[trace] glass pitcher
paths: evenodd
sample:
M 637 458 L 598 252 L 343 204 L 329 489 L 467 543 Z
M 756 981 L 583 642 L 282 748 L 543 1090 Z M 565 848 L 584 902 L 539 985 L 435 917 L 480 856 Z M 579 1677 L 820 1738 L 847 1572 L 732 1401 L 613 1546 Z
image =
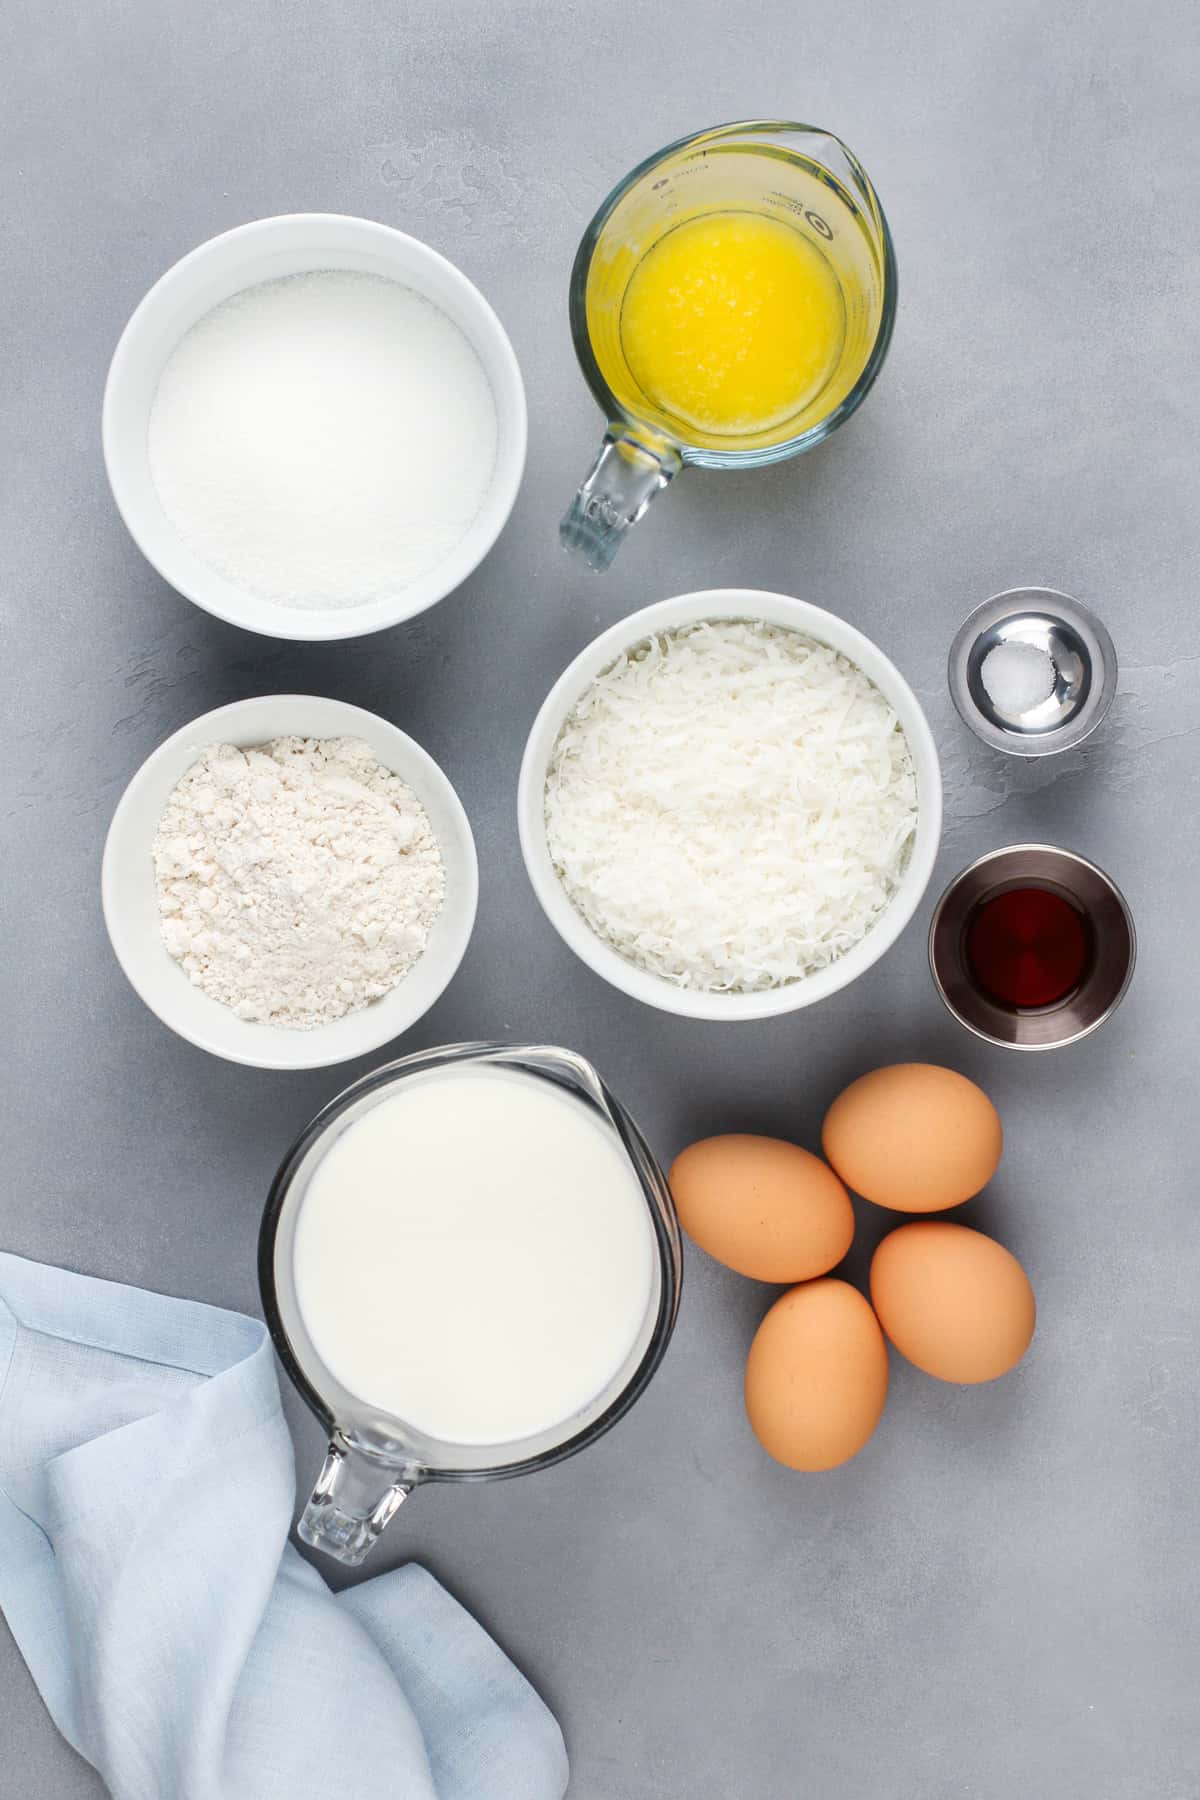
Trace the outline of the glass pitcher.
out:
M 885 357 L 895 317 L 897 275 L 891 236 L 878 198 L 862 166 L 844 144 L 829 132 L 798 123 L 751 121 L 717 127 L 684 138 L 639 165 L 610 194 L 585 232 L 573 265 L 569 297 L 571 332 L 582 371 L 609 424 L 600 454 L 559 527 L 562 543 L 599 571 L 608 568 L 625 534 L 682 467 L 751 468 L 781 461 L 816 446 L 854 412 L 874 382 Z M 644 374 L 631 365 L 629 337 L 631 284 L 673 232 L 716 215 L 747 217 L 792 227 L 828 290 L 832 336 L 829 355 L 812 387 L 797 392 L 795 405 L 764 420 L 708 425 L 650 392 Z
M 551 1046 L 476 1043 L 426 1051 L 394 1061 L 351 1085 L 313 1119 L 283 1160 L 267 1200 L 259 1238 L 259 1276 L 265 1315 L 281 1362 L 294 1384 L 330 1434 L 325 1462 L 297 1529 L 303 1541 L 348 1565 L 359 1565 L 412 1489 L 427 1482 L 492 1480 L 543 1469 L 586 1447 L 616 1423 L 642 1393 L 666 1351 L 678 1309 L 682 1271 L 679 1229 L 666 1179 L 633 1121 L 588 1061 L 572 1052 Z M 649 1299 L 640 1326 L 624 1362 L 600 1393 L 578 1413 L 533 1437 L 505 1444 L 465 1445 L 435 1440 L 346 1390 L 323 1363 L 307 1331 L 298 1305 L 294 1277 L 295 1232 L 308 1185 L 327 1150 L 346 1128 L 408 1078 L 463 1063 L 509 1070 L 547 1082 L 580 1101 L 614 1138 L 636 1176 L 649 1216 L 654 1249 Z

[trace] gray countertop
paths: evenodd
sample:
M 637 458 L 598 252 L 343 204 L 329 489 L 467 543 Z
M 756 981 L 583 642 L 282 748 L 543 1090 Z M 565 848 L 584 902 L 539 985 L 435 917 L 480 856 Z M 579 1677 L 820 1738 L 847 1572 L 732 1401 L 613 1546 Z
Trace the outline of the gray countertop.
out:
M 667 1362 L 633 1415 L 591 1452 L 533 1480 L 419 1494 L 392 1528 L 378 1565 L 419 1557 L 494 1631 L 562 1718 L 573 1763 L 572 1800 L 1193 1800 L 1200 1788 L 1197 1424 L 1200 1239 L 1185 1144 L 1196 1150 L 1195 756 L 1200 709 L 1192 631 L 1200 541 L 1194 436 L 1200 365 L 1196 10 L 1180 3 L 839 6 L 626 5 L 183 2 L 45 8 L 19 1 L 0 18 L 0 374 L 4 723 L 5 1249 L 253 1312 L 257 1216 L 277 1158 L 299 1126 L 360 1066 L 296 1076 L 236 1069 L 173 1038 L 138 1002 L 109 953 L 98 902 L 99 851 L 122 785 L 165 734 L 220 702 L 271 690 L 323 691 L 384 713 L 425 744 L 456 782 L 477 832 L 483 882 L 478 927 L 462 972 L 404 1047 L 489 1035 L 561 1039 L 596 1060 L 663 1156 L 714 1129 L 764 1129 L 814 1145 L 824 1107 L 847 1078 L 888 1059 L 944 1059 L 984 1083 L 1008 1133 L 1002 1172 L 963 1216 L 997 1233 L 1027 1266 L 1040 1301 L 1039 1336 L 1018 1374 L 980 1391 L 937 1385 L 894 1358 L 891 1404 L 862 1457 L 827 1477 L 792 1476 L 757 1451 L 740 1404 L 743 1355 L 772 1294 L 689 1251 L 682 1318 Z M 791 591 L 839 611 L 882 643 L 924 698 L 943 754 L 949 818 L 934 887 L 987 847 L 1037 837 L 1088 852 L 1125 886 L 1143 935 L 1139 974 L 1119 1015 L 1088 1043 L 1032 1061 L 974 1043 L 941 1012 L 924 964 L 927 903 L 894 950 L 854 987 L 808 1013 L 745 1028 L 686 1024 L 627 1002 L 574 961 L 534 906 L 517 851 L 513 798 L 522 740 L 549 682 L 597 630 L 658 596 L 729 583 Z M 225 628 L 169 591 L 126 538 L 103 477 L 98 426 L 103 374 L 124 319 L 164 267 L 209 235 L 256 216 L 311 207 L 373 216 L 424 237 L 478 281 L 511 332 L 528 384 L 532 447 L 512 524 L 474 579 L 414 625 L 347 645 L 292 647 Z M 578 234 L 607 188 L 640 156 L 688 129 L 757 111 L 828 123 L 856 148 L 879 186 L 899 246 L 901 307 L 889 366 L 860 415 L 817 455 L 761 474 L 684 476 L 600 579 L 560 555 L 554 529 L 601 425 L 576 369 L 565 323 L 566 278 Z M 1025 769 L 968 739 L 945 695 L 944 656 L 961 617 L 990 592 L 1028 581 L 1060 586 L 1096 607 L 1117 640 L 1122 684 L 1107 728 L 1085 749 Z M 0 1625 L 0 1794 L 85 1800 L 101 1787 L 57 1735 Z M 319 1429 L 288 1394 L 302 1478 L 316 1470 Z M 884 1219 L 863 1206 L 851 1269 L 860 1278 Z

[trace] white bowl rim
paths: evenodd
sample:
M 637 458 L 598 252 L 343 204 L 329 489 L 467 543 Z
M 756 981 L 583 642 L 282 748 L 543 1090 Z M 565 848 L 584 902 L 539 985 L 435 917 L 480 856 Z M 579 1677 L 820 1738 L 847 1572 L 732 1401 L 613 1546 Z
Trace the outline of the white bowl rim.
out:
M 406 733 L 381 716 L 347 702 L 315 695 L 269 694 L 228 703 L 196 717 L 161 741 L 136 769 L 120 796 L 106 835 L 101 866 L 102 911 L 112 950 L 124 975 L 146 1008 L 176 1035 L 224 1061 L 269 1070 L 301 1070 L 330 1067 L 373 1052 L 408 1032 L 442 996 L 460 966 L 473 934 L 478 905 L 478 860 L 471 823 L 454 786 L 434 758 Z M 154 768 L 183 744 L 196 753 L 206 744 L 240 740 L 245 744 L 265 741 L 244 723 L 282 702 L 322 707 L 345 722 L 335 735 L 363 736 L 364 726 L 399 743 L 403 761 L 380 760 L 404 779 L 414 766 L 440 793 L 454 824 L 464 864 L 465 885 L 460 884 L 461 924 L 442 963 L 441 980 L 427 1004 L 411 1017 L 395 1020 L 404 991 L 404 981 L 376 1002 L 341 1020 L 375 1021 L 376 1031 L 364 1030 L 359 1041 L 333 1055 L 321 1053 L 282 1060 L 252 1048 L 233 1050 L 210 1034 L 190 1028 L 167 1016 L 155 997 L 138 958 L 128 955 L 125 933 L 119 921 L 116 896 L 118 847 L 124 826 Z M 293 1033 L 299 1051 L 306 1045 L 319 1046 L 324 1026 Z M 254 1027 L 237 1020 L 252 1046 Z M 181 982 L 188 980 L 174 962 Z M 334 735 L 331 729 L 323 728 L 319 735 Z
M 494 308 L 480 290 L 455 263 L 417 237 L 381 222 L 349 214 L 299 211 L 248 221 L 208 238 L 171 264 L 143 295 L 124 326 L 113 353 L 106 376 L 101 415 L 102 451 L 110 489 L 122 522 L 147 563 L 179 594 L 212 616 L 259 635 L 291 641 L 345 641 L 404 623 L 445 599 L 467 580 L 491 551 L 512 514 L 524 474 L 528 445 L 528 407 L 521 370 L 512 343 Z M 511 450 L 497 465 L 484 506 L 492 521 L 467 565 L 460 567 L 456 551 L 426 577 L 399 590 L 392 600 L 342 608 L 288 608 L 244 593 L 244 608 L 229 603 L 219 594 L 202 593 L 196 584 L 166 570 L 146 546 L 128 482 L 114 424 L 115 399 L 139 352 L 139 339 L 148 319 L 188 281 L 191 271 L 231 245 L 297 227 L 315 231 L 348 228 L 384 244 L 398 244 L 439 271 L 479 319 L 510 382 L 513 405 L 505 416 L 512 430 Z
M 917 696 L 888 656 L 869 637 L 835 613 L 807 601 L 774 592 L 738 587 L 697 591 L 658 601 L 620 620 L 586 645 L 553 684 L 533 723 L 522 760 L 518 792 L 518 825 L 523 858 L 533 890 L 550 923 L 580 959 L 613 987 L 649 1006 L 684 1017 L 714 1021 L 752 1021 L 799 1010 L 842 990 L 883 956 L 911 921 L 929 884 L 940 844 L 943 800 L 940 764 L 935 740 Z M 863 938 L 834 963 L 794 983 L 754 993 L 726 993 L 680 988 L 631 962 L 597 936 L 572 903 L 553 868 L 545 839 L 543 796 L 548 761 L 567 713 L 590 682 L 622 653 L 654 633 L 704 621 L 747 618 L 798 631 L 834 647 L 860 666 L 896 711 L 909 742 L 918 783 L 917 833 L 910 860 L 894 898 Z

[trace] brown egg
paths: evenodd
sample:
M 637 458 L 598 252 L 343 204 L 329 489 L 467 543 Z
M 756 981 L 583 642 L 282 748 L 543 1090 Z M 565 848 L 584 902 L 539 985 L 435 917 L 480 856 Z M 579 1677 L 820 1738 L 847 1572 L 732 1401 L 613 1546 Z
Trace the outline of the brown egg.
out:
M 1002 1150 L 1002 1128 L 995 1107 L 978 1086 L 957 1072 L 930 1064 L 910 1063 L 883 1067 L 863 1076 L 846 1088 L 830 1107 L 823 1123 L 822 1144 L 826 1156 L 849 1188 L 881 1206 L 905 1212 L 937 1212 L 959 1204 L 979 1192 L 994 1175 Z
M 745 1376 L 745 1401 L 749 1422 L 763 1448 L 780 1463 L 795 1470 L 816 1471 L 832 1468 L 852 1458 L 869 1441 L 883 1411 L 888 1387 L 888 1360 L 885 1342 L 871 1307 L 858 1291 L 839 1279 L 826 1278 L 799 1285 L 781 1297 L 766 1315 L 751 1345 Z
M 853 1208 L 845 1187 L 821 1159 L 798 1146 L 763 1136 L 732 1134 L 701 1140 L 678 1155 L 668 1176 L 681 1223 L 692 1240 L 724 1265 L 746 1276 L 768 1282 L 798 1282 L 827 1272 L 847 1253 L 854 1234 Z
M 980 1383 L 1001 1376 L 1021 1360 L 1033 1336 L 1036 1319 L 1035 1297 L 1023 1268 L 1007 1249 L 983 1233 L 947 1221 L 922 1221 L 903 1225 L 885 1237 L 874 1254 L 870 1274 L 871 1299 L 884 1330 L 898 1350 L 921 1370 L 937 1378 L 954 1383 Z

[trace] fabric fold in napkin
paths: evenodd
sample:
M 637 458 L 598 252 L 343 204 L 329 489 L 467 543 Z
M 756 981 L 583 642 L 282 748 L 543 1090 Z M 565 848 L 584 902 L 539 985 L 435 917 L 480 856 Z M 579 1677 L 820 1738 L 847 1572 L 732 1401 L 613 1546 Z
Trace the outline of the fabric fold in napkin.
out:
M 560 1729 L 535 1692 L 479 1626 L 424 1570 L 412 1564 L 335 1596 L 289 1542 L 295 1470 L 267 1331 L 251 1318 L 66 1272 L 0 1253 L 0 1605 L 50 1712 L 66 1738 L 100 1773 L 117 1800 L 292 1800 L 315 1793 L 353 1800 L 562 1800 L 568 1769 Z

